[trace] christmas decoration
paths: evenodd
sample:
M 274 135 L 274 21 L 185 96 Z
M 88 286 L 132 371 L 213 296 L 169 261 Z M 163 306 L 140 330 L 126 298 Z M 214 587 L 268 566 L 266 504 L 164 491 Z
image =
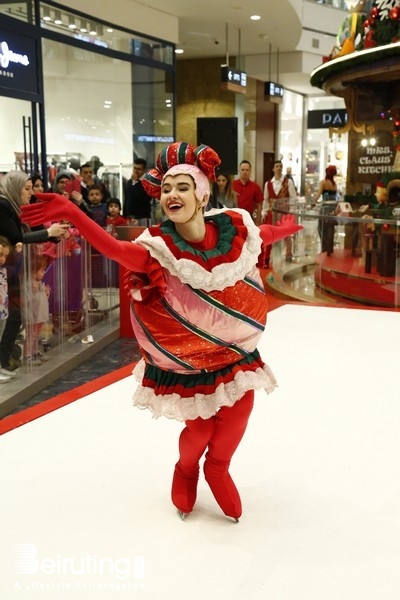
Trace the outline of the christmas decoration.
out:
M 342 23 L 336 38 L 336 43 L 327 59 L 337 58 L 354 52 L 363 49 L 363 36 L 365 15 L 363 12 L 366 4 L 366 0 L 357 0 L 359 2 L 353 3 L 350 10 L 351 14 L 346 17 Z
M 364 48 L 371 48 L 377 46 L 386 45 L 400 41 L 400 0 L 375 0 L 367 19 L 364 23 Z
M 393 146 L 396 151 L 400 151 L 400 108 L 398 109 L 390 109 L 381 113 L 381 118 L 387 120 L 391 123 L 392 131 Z

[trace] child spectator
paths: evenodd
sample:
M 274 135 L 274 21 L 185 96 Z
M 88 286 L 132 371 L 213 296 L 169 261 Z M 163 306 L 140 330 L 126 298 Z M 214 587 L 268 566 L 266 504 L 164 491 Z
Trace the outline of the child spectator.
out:
M 90 212 L 92 218 L 96 223 L 102 227 L 106 227 L 107 211 L 107 205 L 103 201 L 103 194 L 101 186 L 98 184 L 92 184 L 88 189 L 88 201 Z
M 47 262 L 45 257 L 41 255 L 34 255 L 30 263 L 30 278 L 27 283 L 29 287 L 26 294 L 25 313 L 26 334 L 24 347 L 25 363 L 28 366 L 38 366 L 48 358 L 39 351 L 39 340 L 40 332 L 43 326 L 49 320 L 49 303 L 50 287 L 42 282 L 47 266 Z
M 11 244 L 7 238 L 3 236 L 0 236 L 0 340 L 1 340 L 6 324 L 8 316 L 8 291 L 7 270 L 4 265 L 11 250 Z M 7 383 L 11 378 L 11 374 L 4 373 L 2 369 L 0 369 L 0 383 Z
M 117 226 L 122 226 L 128 224 L 128 219 L 124 218 L 121 214 L 122 209 L 120 200 L 114 197 L 109 199 L 107 203 L 107 209 L 108 215 L 106 221 L 106 225 Z

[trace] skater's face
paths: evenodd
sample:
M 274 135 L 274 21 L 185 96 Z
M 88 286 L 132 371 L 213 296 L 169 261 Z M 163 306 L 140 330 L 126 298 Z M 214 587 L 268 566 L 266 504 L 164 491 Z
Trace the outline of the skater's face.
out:
M 167 218 L 176 223 L 184 224 L 192 220 L 197 213 L 202 214 L 200 210 L 205 203 L 205 200 L 199 201 L 195 195 L 195 184 L 193 179 L 190 175 L 184 174 L 179 174 L 175 176 L 168 175 L 165 179 L 162 186 L 160 199 L 162 208 Z

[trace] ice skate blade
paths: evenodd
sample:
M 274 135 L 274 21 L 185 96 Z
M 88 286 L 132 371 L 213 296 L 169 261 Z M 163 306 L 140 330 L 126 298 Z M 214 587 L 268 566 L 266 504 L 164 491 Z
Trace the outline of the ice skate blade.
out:
M 178 510 L 178 513 L 181 520 L 184 521 L 189 513 L 186 513 L 182 511 Z

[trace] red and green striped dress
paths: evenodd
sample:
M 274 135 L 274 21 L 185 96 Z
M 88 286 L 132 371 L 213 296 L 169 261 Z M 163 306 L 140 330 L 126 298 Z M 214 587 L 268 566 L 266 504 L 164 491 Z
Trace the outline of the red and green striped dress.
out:
M 132 324 L 143 358 L 133 371 L 140 384 L 133 397 L 133 405 L 151 410 L 155 417 L 164 416 L 182 421 L 199 417 L 211 418 L 221 406 L 231 406 L 249 390 L 264 388 L 269 394 L 276 385 L 275 377 L 268 366 L 262 361 L 256 346 L 266 324 L 267 301 L 257 265 L 261 249 L 260 231 L 246 211 L 222 209 L 206 213 L 206 237 L 201 243 L 188 243 L 180 237 L 171 220 L 148 229 L 135 241 L 147 249 L 152 258 L 151 267 L 147 275 L 131 273 L 129 278 Z

